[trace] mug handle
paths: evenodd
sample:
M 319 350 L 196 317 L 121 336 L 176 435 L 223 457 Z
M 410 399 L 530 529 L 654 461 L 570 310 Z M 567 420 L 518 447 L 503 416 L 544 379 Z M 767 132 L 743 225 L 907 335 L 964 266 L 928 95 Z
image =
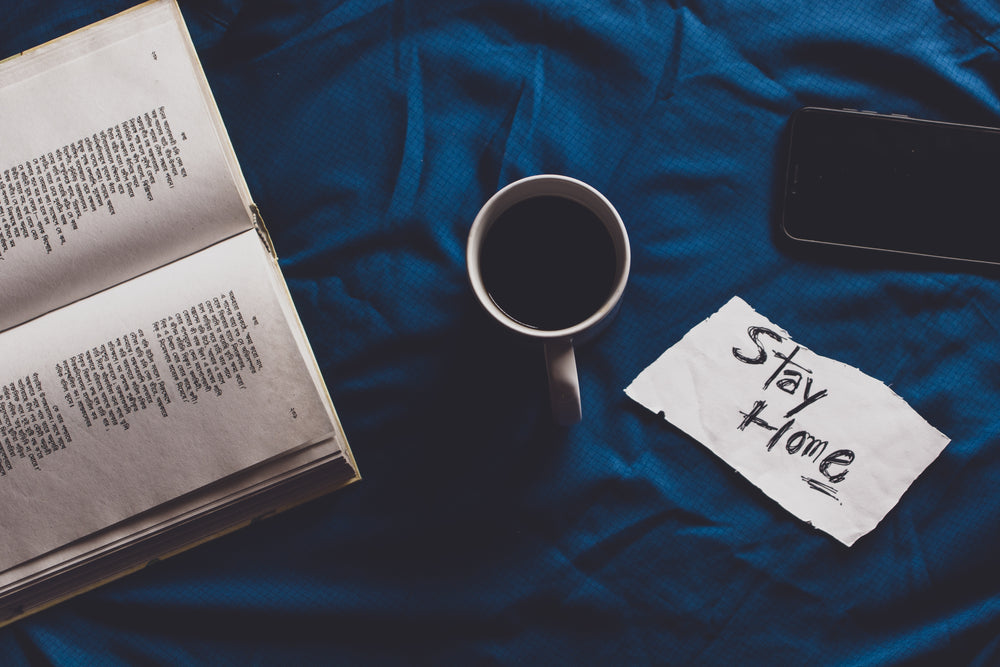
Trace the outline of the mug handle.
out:
M 570 425 L 580 422 L 582 417 L 579 381 L 572 340 L 567 339 L 557 339 L 544 342 L 544 348 L 549 384 L 551 406 L 555 421 L 561 425 Z

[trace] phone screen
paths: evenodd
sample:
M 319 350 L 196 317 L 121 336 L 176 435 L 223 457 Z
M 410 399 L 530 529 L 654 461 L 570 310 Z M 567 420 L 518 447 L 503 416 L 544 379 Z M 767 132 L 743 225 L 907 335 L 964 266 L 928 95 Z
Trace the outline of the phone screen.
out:
M 786 175 L 782 223 L 785 233 L 795 239 L 1000 264 L 1000 129 L 961 125 L 861 112 L 806 107 L 793 116 L 789 136 L 789 157 Z

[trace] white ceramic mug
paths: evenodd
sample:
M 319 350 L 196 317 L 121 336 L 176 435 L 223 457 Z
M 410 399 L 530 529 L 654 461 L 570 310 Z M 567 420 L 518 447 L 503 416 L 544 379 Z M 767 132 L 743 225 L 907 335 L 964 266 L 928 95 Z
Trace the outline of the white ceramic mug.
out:
M 467 244 L 467 267 L 470 283 L 481 305 L 492 318 L 512 332 L 543 343 L 547 367 L 551 402 L 554 418 L 557 423 L 569 425 L 580 421 L 582 416 L 579 382 L 573 345 L 593 336 L 605 326 L 617 312 L 627 281 L 630 268 L 630 245 L 625 227 L 619 214 L 605 196 L 584 182 L 562 175 L 543 174 L 524 178 L 509 184 L 494 194 L 480 210 L 471 227 Z M 612 284 L 605 300 L 587 316 L 572 325 L 556 329 L 546 329 L 529 326 L 508 315 L 492 298 L 483 278 L 482 255 L 489 231 L 500 216 L 514 205 L 529 199 L 544 196 L 553 196 L 571 200 L 583 206 L 598 218 L 608 233 L 609 241 L 613 246 L 615 264 Z M 571 254 L 574 249 L 574 238 L 569 232 L 565 237 L 564 251 Z

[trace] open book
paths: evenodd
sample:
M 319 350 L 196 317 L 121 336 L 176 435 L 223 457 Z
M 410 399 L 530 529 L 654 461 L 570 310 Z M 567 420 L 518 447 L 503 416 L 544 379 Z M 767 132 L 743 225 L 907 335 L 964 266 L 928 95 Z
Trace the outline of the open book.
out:
M 0 623 L 6 622 L 204 540 L 357 479 L 353 458 L 243 177 L 175 0 L 154 0 L 0 63 L 0 529 Z

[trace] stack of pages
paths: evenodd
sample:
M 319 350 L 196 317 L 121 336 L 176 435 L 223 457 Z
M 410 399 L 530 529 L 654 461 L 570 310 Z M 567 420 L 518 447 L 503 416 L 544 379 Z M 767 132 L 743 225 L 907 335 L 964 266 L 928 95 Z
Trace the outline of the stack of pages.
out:
M 356 466 L 238 164 L 175 0 L 154 0 L 0 63 L 0 466 L 0 623 L 9 621 L 251 521 L 356 480 Z

